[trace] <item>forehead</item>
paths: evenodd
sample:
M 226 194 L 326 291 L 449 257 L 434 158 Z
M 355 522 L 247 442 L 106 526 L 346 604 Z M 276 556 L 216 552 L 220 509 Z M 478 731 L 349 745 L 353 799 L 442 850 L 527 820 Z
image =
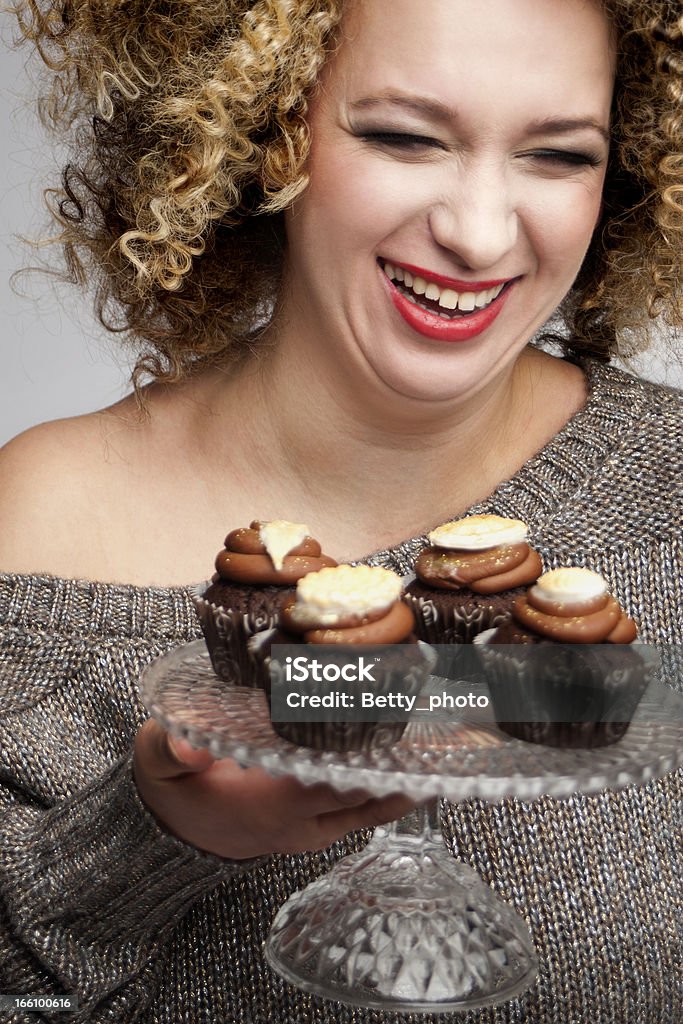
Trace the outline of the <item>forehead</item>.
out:
M 476 115 L 477 108 L 497 105 L 501 113 L 523 112 L 529 107 L 548 107 L 551 114 L 577 112 L 599 116 L 608 113 L 614 74 L 614 51 L 612 27 L 598 0 L 418 0 L 348 0 L 340 31 L 340 45 L 323 74 L 324 91 L 332 101 L 353 103 L 365 97 L 390 92 L 418 93 L 452 109 L 467 107 Z

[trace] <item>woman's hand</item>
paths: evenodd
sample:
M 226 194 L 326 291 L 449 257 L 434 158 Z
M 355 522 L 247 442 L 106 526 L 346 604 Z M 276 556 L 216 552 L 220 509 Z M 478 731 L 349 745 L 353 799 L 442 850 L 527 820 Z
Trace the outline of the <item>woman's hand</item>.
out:
M 140 729 L 135 742 L 134 774 L 142 799 L 164 828 L 179 838 L 207 852 L 226 858 L 239 860 L 271 853 L 294 853 L 322 849 L 351 830 L 385 823 L 401 816 L 413 807 L 415 802 L 399 794 L 377 799 L 360 790 L 339 793 L 326 784 L 304 785 L 290 777 L 274 778 L 258 767 L 243 768 L 231 759 L 215 760 L 208 751 L 194 749 L 186 741 L 173 739 L 151 719 Z

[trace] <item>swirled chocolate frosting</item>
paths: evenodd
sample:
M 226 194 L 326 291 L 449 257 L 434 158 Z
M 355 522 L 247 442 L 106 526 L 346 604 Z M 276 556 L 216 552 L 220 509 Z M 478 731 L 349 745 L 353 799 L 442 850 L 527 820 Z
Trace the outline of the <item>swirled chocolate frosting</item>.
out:
M 399 644 L 410 638 L 414 627 L 414 614 L 401 600 L 402 587 L 400 578 L 389 570 L 378 567 L 341 565 L 335 568 L 327 568 L 308 576 L 298 584 L 296 597 L 284 605 L 280 617 L 280 625 L 283 630 L 300 638 L 303 642 L 315 644 Z
M 316 572 L 323 568 L 337 566 L 335 560 L 323 554 L 319 543 L 310 536 L 306 525 L 275 521 L 265 523 L 255 520 L 246 528 L 239 528 L 230 532 L 225 539 L 225 547 L 217 556 L 215 566 L 220 579 L 231 582 L 263 586 L 291 586 L 310 572 Z M 287 539 L 282 543 L 283 535 Z
M 483 595 L 494 594 L 534 582 L 543 570 L 540 556 L 526 542 L 527 527 L 522 521 L 491 515 L 468 517 L 439 527 L 429 535 L 430 545 L 421 552 L 416 561 L 415 574 L 425 585 L 444 590 L 458 590 L 466 588 Z
M 512 612 L 513 618 L 522 626 L 534 633 L 561 643 L 595 644 L 600 643 L 629 644 L 637 637 L 637 628 L 634 622 L 624 613 L 616 599 L 608 593 L 605 581 L 597 573 L 581 568 L 560 568 L 544 574 L 526 593 L 515 600 Z

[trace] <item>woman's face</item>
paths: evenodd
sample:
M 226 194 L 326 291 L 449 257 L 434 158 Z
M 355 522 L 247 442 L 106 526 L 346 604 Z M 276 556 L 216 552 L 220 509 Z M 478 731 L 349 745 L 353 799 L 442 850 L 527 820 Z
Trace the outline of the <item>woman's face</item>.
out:
M 343 22 L 343 43 L 326 68 L 310 110 L 310 185 L 287 216 L 288 250 L 284 299 L 288 321 L 330 369 L 374 380 L 398 394 L 431 401 L 469 397 L 500 377 L 561 301 L 575 280 L 599 216 L 607 157 L 613 69 L 610 25 L 594 0 L 353 0 Z

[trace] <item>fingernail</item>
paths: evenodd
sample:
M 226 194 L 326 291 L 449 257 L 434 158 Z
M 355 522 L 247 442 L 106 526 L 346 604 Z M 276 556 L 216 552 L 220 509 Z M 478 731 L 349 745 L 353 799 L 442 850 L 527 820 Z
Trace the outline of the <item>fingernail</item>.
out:
M 186 739 L 169 736 L 168 739 L 169 748 L 172 756 L 181 763 L 185 763 L 188 759 L 191 759 L 194 752 L 192 745 Z

